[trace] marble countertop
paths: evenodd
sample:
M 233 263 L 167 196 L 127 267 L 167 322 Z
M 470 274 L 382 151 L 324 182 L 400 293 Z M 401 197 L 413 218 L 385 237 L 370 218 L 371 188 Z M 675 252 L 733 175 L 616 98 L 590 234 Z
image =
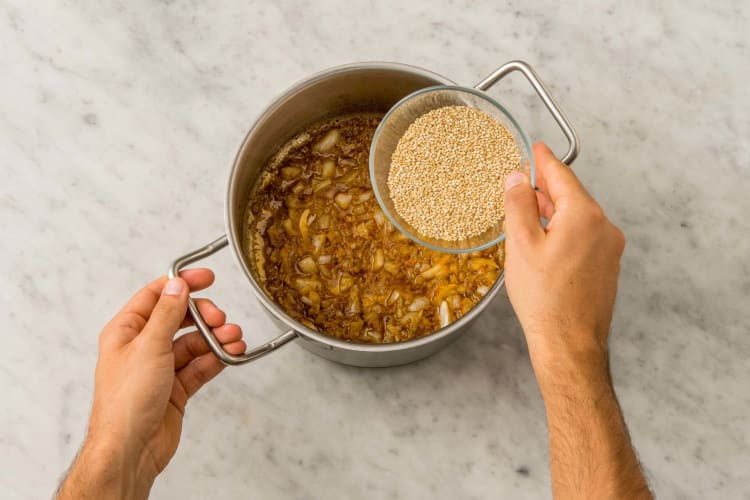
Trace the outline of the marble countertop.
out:
M 135 289 L 165 269 L 174 257 L 212 240 L 223 232 L 223 195 L 231 160 L 252 120 L 282 89 L 320 69 L 353 61 L 390 60 L 426 67 L 464 84 L 473 84 L 504 62 L 518 57 L 534 65 L 578 129 L 584 148 L 573 167 L 628 238 L 611 341 L 613 377 L 634 443 L 659 498 L 750 498 L 750 262 L 750 162 L 748 3 L 703 1 L 660 3 L 595 2 L 576 9 L 553 1 L 484 4 L 443 0 L 411 2 L 172 2 L 4 2 L 0 7 L 0 229 L 0 316 L 4 325 L 0 355 L 0 497 L 26 499 L 50 496 L 81 442 L 89 409 L 98 330 Z M 423 362 L 392 369 L 360 369 L 332 364 L 293 345 L 250 365 L 228 369 L 189 404 L 181 448 L 153 490 L 153 498 L 477 498 L 541 499 L 551 494 L 544 414 L 521 331 L 503 291 L 464 338 Z M 229 252 L 208 259 L 219 279 L 208 294 L 242 325 L 252 344 L 275 334 Z M 559 131 L 521 78 L 512 77 L 490 92 L 516 113 L 533 139 L 546 139 L 558 153 L 566 147 Z

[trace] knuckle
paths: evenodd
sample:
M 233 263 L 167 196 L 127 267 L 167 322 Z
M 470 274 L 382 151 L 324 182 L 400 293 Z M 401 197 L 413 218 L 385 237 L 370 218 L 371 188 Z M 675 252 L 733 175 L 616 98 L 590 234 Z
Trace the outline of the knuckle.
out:
M 208 371 L 204 365 L 200 363 L 196 363 L 194 369 L 194 379 L 198 385 L 202 385 L 206 383 L 209 379 L 209 375 Z
M 604 212 L 600 205 L 595 202 L 591 202 L 591 205 L 589 211 L 592 221 L 598 224 L 602 224 L 606 219 Z
M 139 314 L 131 312 L 127 312 L 117 317 L 109 326 L 121 331 L 132 331 L 137 333 L 141 331 L 145 325 L 147 320 Z M 105 335 L 107 328 L 101 334 Z
M 520 203 L 528 196 L 529 192 L 524 185 L 519 185 L 512 188 L 505 193 L 505 202 L 511 205 L 516 205 Z
M 616 243 L 617 248 L 621 254 L 624 250 L 626 245 L 626 238 L 623 232 L 617 227 L 613 225 L 614 231 L 614 239 Z
M 108 331 L 108 327 L 106 327 L 99 333 L 98 338 L 98 344 L 100 347 L 108 344 L 110 336 Z
M 216 326 L 223 324 L 226 320 L 226 313 L 220 309 L 214 306 L 212 314 L 214 316 L 212 319 Z
M 606 217 L 600 205 L 592 200 L 587 200 L 582 207 L 582 219 L 586 226 L 592 228 L 601 227 L 606 221 Z
M 195 358 L 203 354 L 208 347 L 201 334 L 189 334 L 191 335 L 188 339 L 186 347 L 191 356 Z
M 193 300 L 198 304 L 199 308 L 204 309 L 206 308 L 217 307 L 215 303 L 211 300 L 206 298 L 198 298 Z

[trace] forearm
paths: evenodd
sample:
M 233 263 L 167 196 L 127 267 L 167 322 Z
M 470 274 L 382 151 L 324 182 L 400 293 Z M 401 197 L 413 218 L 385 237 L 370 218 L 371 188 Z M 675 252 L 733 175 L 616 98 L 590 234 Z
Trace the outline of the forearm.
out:
M 110 445 L 98 442 L 88 437 L 57 493 L 57 500 L 114 498 L 123 499 L 147 499 L 155 476 L 147 471 L 148 467 L 144 467 L 139 457 L 132 455 L 116 445 Z
M 606 354 L 599 356 L 559 356 L 554 363 L 536 360 L 535 366 L 546 408 L 549 436 L 551 474 L 554 498 L 558 500 L 571 498 L 620 499 L 648 499 L 652 497 L 632 446 L 610 378 Z

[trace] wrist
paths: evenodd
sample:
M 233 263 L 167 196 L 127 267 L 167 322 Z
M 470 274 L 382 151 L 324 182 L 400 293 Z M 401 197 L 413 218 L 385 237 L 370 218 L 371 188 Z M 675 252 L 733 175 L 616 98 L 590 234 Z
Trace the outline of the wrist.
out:
M 586 399 L 597 398 L 604 394 L 613 392 L 609 366 L 608 350 L 594 341 L 586 343 L 579 343 L 561 342 L 558 338 L 558 342 L 548 342 L 544 345 L 529 345 L 530 356 L 540 390 L 545 401 L 550 397 L 561 396 L 572 399 Z
M 101 472 L 105 477 L 111 476 L 119 482 L 124 491 L 130 492 L 128 498 L 146 498 L 157 475 L 152 463 L 148 459 L 144 450 L 138 447 L 134 440 L 124 438 L 120 439 L 115 436 L 111 439 L 101 436 L 88 436 L 84 444 L 84 449 L 88 448 L 91 454 L 101 461 Z
M 147 498 L 156 476 L 142 454 L 136 454 L 121 445 L 120 441 L 101 439 L 95 435 L 88 435 L 60 491 L 58 498 L 110 498 L 143 499 Z
M 139 478 L 141 482 L 153 483 L 159 472 L 154 463 L 139 432 L 133 431 L 133 427 L 125 418 L 116 418 L 98 411 L 95 407 L 91 415 L 87 435 L 82 449 L 90 449 L 99 457 L 105 458 L 121 470 L 135 477 Z

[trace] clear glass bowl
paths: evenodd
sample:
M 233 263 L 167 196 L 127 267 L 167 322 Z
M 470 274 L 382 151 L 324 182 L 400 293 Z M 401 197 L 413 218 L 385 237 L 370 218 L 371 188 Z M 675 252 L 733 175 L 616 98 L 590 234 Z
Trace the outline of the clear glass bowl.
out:
M 479 109 L 493 117 L 503 125 L 511 134 L 519 150 L 522 166 L 527 166 L 531 183 L 534 187 L 535 167 L 529 141 L 515 120 L 506 109 L 483 92 L 471 88 L 455 86 L 435 86 L 422 89 L 405 97 L 390 109 L 376 129 L 370 151 L 369 162 L 370 178 L 374 192 L 383 211 L 396 228 L 417 243 L 437 251 L 452 253 L 462 253 L 478 251 L 487 248 L 504 240 L 503 224 L 504 220 L 500 220 L 482 234 L 466 240 L 455 241 L 432 238 L 420 233 L 400 216 L 395 209 L 387 184 L 391 163 L 391 157 L 399 141 L 409 126 L 418 118 L 429 111 L 446 106 L 467 106 Z M 503 185 L 496 189 L 504 189 Z

